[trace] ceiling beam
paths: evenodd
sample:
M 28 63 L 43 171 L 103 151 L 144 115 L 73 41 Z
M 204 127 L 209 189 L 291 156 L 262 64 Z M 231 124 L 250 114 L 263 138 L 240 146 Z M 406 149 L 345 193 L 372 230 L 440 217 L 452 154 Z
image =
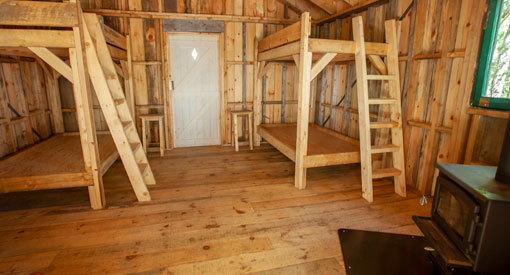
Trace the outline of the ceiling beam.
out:
M 332 22 L 336 20 L 337 19 L 342 19 L 348 17 L 353 14 L 359 13 L 364 11 L 371 7 L 373 7 L 388 3 L 390 1 L 388 0 L 370 0 L 363 3 L 344 10 L 337 13 L 333 15 L 325 17 L 319 20 L 314 20 L 313 24 L 320 24 Z
M 307 1 L 312 3 L 326 12 L 330 15 L 336 13 L 337 9 L 337 5 L 335 1 L 327 0 L 307 0 Z
M 349 5 L 350 6 L 354 6 L 354 5 L 359 3 L 359 0 L 339 0 Z
M 207 20 L 231 22 L 263 23 L 289 25 L 297 22 L 297 20 L 285 19 L 271 18 L 251 16 L 224 15 L 204 14 L 176 13 L 158 12 L 136 11 L 130 11 L 106 9 L 84 9 L 84 12 L 89 12 L 104 16 L 117 17 L 142 18 L 159 19 L 170 19 L 193 20 Z M 288 0 L 292 2 L 293 0 Z

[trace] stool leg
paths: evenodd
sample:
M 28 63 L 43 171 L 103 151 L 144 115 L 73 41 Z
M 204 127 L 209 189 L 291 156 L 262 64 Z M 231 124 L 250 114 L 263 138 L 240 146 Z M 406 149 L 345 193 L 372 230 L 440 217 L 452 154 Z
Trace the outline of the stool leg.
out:
M 235 146 L 235 150 L 236 152 L 239 151 L 238 138 L 238 131 L 237 122 L 238 118 L 236 114 L 234 114 L 234 132 Z
M 142 120 L 142 135 L 143 147 L 146 154 L 147 152 L 147 136 L 146 125 L 146 121 L 143 117 Z
M 231 126 L 230 124 L 231 128 L 230 127 L 231 132 L 230 130 L 231 136 L 231 145 L 233 148 L 235 144 L 234 137 L 234 128 L 233 124 L 234 118 L 234 114 L 231 114 Z
M 163 119 L 161 118 L 159 118 L 159 127 L 160 145 L 160 156 L 163 157 L 164 155 L 165 144 L 164 140 L 164 136 Z
M 252 117 L 252 113 L 249 113 L 248 116 L 248 121 L 249 127 L 248 125 L 249 131 L 249 140 L 250 150 L 253 150 L 253 128 Z

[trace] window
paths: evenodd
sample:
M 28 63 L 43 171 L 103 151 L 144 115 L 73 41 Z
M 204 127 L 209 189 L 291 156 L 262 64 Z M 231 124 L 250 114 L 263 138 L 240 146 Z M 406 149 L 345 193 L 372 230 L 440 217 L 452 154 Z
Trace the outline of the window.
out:
M 489 0 L 489 4 L 487 16 L 486 28 L 483 35 L 483 40 L 481 46 L 478 66 L 471 103 L 475 106 L 486 107 L 496 109 L 501 109 L 510 110 L 510 0 Z

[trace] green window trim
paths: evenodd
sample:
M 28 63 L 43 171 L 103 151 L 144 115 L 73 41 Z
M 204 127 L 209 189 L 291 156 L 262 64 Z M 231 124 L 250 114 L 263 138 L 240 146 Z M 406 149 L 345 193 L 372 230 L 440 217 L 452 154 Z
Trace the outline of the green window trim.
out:
M 485 97 L 483 95 L 487 88 L 488 77 L 490 69 L 490 65 L 496 41 L 495 37 L 496 37 L 500 19 L 503 0 L 489 0 L 487 16 L 486 28 L 483 35 L 480 49 L 478 66 L 471 100 L 471 105 L 474 106 L 489 108 L 493 109 L 510 110 L 510 98 L 505 98 Z

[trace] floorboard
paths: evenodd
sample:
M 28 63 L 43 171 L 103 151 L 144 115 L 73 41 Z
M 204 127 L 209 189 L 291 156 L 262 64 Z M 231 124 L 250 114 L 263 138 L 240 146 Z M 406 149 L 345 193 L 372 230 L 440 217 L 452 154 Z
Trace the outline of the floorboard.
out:
M 411 215 L 429 215 L 430 206 L 419 206 L 419 194 L 411 187 L 406 198 L 395 195 L 392 183 L 384 180 L 374 181 L 374 201 L 371 205 L 361 198 L 360 172 L 357 164 L 309 169 L 307 189 L 298 191 L 293 185 L 294 164 L 270 145 L 264 145 L 251 152 L 242 146 L 237 153 L 230 147 L 209 147 L 176 149 L 159 158 L 155 153 L 149 159 L 158 184 L 150 187 L 153 202 L 138 203 L 122 165 L 118 160 L 103 177 L 108 207 L 104 210 L 94 211 L 90 209 L 86 188 L 77 188 L 0 194 L 0 273 L 81 274 L 114 273 L 119 274 L 326 274 L 343 273 L 343 262 L 336 229 L 349 228 L 419 235 L 419 231 L 411 219 Z

